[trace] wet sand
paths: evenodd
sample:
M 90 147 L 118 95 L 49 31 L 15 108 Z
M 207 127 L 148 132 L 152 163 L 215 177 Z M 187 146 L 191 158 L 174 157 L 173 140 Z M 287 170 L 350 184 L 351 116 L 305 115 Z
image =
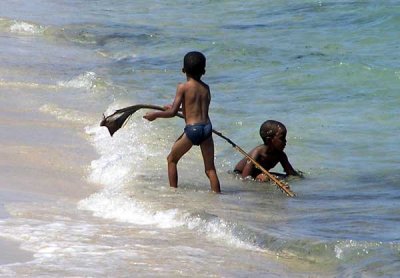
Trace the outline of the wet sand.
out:
M 13 263 L 29 261 L 33 259 L 33 254 L 27 251 L 19 249 L 20 243 L 0 238 L 0 250 L 3 250 L 0 253 L 0 265 Z M 10 216 L 6 211 L 3 204 L 4 200 L 3 192 L 0 192 L 0 220 L 4 219 Z
M 86 169 L 92 159 L 96 156 L 95 152 L 84 138 L 83 127 L 75 124 L 61 122 L 51 116 L 41 113 L 38 108 L 40 104 L 21 102 L 19 98 L 24 95 L 20 90 L 17 95 L 5 90 L 7 88 L 1 88 L 0 107 L 0 165 L 0 221 L 14 216 L 7 208 L 10 204 L 46 202 L 61 199 L 67 199 L 74 202 L 91 193 L 95 190 L 95 185 L 90 184 L 85 181 Z M 32 253 L 19 249 L 20 243 L 10 239 L 0 237 L 0 264 L 7 264 L 32 260 Z

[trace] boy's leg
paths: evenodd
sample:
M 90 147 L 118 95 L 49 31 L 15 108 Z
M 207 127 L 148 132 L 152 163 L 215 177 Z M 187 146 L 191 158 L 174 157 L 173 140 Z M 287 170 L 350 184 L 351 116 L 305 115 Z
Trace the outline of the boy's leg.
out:
M 210 137 L 200 144 L 201 149 L 205 168 L 205 172 L 210 181 L 210 185 L 213 192 L 220 193 L 220 191 L 221 193 L 219 180 L 216 171 L 214 161 L 214 145 L 212 136 L 210 136 Z
M 181 157 L 188 151 L 189 151 L 193 144 L 192 143 L 187 137 L 184 133 L 174 144 L 172 148 L 170 153 L 167 158 L 168 164 L 168 174 L 170 186 L 176 188 L 177 186 L 178 181 L 177 164 Z

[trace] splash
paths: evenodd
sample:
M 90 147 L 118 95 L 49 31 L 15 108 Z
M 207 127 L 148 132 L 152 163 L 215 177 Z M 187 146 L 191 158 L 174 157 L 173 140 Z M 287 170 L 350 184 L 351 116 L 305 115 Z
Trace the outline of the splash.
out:
M 58 85 L 62 87 L 75 88 L 82 88 L 88 90 L 92 90 L 90 89 L 96 88 L 96 82 L 98 79 L 96 73 L 92 72 L 86 72 L 68 81 L 62 81 L 58 82 Z
M 146 209 L 144 205 L 129 197 L 120 192 L 111 190 L 106 190 L 96 193 L 85 199 L 79 202 L 78 209 L 93 211 L 95 216 L 118 221 L 140 225 L 153 225 L 162 228 L 173 228 L 183 226 L 185 223 L 179 220 L 177 216 L 179 214 L 179 210 L 175 209 L 171 209 L 163 211 L 153 211 Z
M 162 229 L 184 228 L 212 240 L 242 249 L 264 251 L 257 244 L 254 235 L 246 228 L 206 212 L 199 213 L 197 208 L 190 212 L 190 209 L 162 204 L 154 205 L 137 197 L 134 188 L 146 184 L 141 179 L 151 176 L 148 169 L 155 168 L 158 163 L 162 163 L 159 158 L 164 157 L 165 148 L 170 146 L 171 142 L 164 142 L 153 139 L 160 136 L 160 130 L 143 120 L 132 119 L 127 126 L 116 133 L 114 137 L 110 137 L 106 129 L 98 126 L 87 127 L 86 131 L 91 138 L 92 143 L 101 155 L 99 159 L 92 161 L 88 178 L 90 182 L 100 184 L 104 186 L 102 190 L 80 201 L 78 205 L 78 209 L 91 211 L 94 216 L 137 225 L 148 225 Z
M 11 23 L 10 28 L 10 32 L 19 34 L 30 35 L 43 34 L 46 29 L 46 27 L 37 24 L 14 20 L 15 21 L 9 22 Z
M 38 109 L 43 113 L 51 115 L 62 121 L 66 121 L 74 123 L 79 123 L 87 125 L 95 121 L 94 117 L 86 113 L 81 112 L 76 110 L 60 108 L 58 105 L 54 104 L 45 104 Z

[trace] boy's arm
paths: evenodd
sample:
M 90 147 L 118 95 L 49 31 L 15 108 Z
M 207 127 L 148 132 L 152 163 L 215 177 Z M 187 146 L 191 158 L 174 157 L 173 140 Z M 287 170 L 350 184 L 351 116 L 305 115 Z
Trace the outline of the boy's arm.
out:
M 290 163 L 286 154 L 283 152 L 280 159 L 280 162 L 286 174 L 289 175 L 297 176 L 300 174 L 296 172 Z
M 165 110 L 171 109 L 173 104 L 168 104 L 163 106 Z M 180 113 L 182 110 L 182 106 L 180 106 L 178 110 Z
M 142 117 L 146 119 L 152 121 L 158 118 L 170 118 L 175 116 L 179 110 L 180 107 L 182 103 L 184 91 L 184 85 L 180 83 L 177 87 L 177 90 L 174 101 L 172 105 L 167 107 L 168 109 L 164 111 L 159 111 L 146 113 L 146 115 Z
M 255 166 L 254 165 L 254 164 L 247 160 L 244 166 L 241 175 L 242 173 L 242 178 L 245 178 L 249 176 L 252 176 L 253 171 Z M 258 148 L 254 148 L 249 154 L 251 158 L 252 158 L 257 161 L 260 152 L 256 149 Z

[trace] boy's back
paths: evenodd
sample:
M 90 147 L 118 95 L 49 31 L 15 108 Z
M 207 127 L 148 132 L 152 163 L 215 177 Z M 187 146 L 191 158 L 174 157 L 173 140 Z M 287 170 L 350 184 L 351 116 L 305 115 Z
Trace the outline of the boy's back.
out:
M 210 181 L 211 188 L 215 193 L 220 193 L 220 186 L 214 163 L 214 145 L 212 137 L 212 126 L 208 113 L 211 97 L 208 85 L 201 81 L 201 77 L 205 72 L 206 60 L 204 55 L 199 52 L 188 52 L 184 58 L 184 65 L 182 72 L 186 74 L 187 81 L 177 86 L 176 96 L 172 105 L 165 111 L 148 113 L 143 117 L 150 121 L 160 118 L 167 118 L 175 116 L 181 106 L 182 108 L 186 124 L 184 132 L 175 142 L 167 158 L 168 164 L 168 176 L 171 187 L 177 187 L 178 179 L 177 164 L 181 157 L 195 145 L 200 145 L 205 168 L 205 172 Z
M 208 115 L 210 100 L 211 100 L 209 86 L 200 80 L 197 80 L 190 78 L 187 82 L 179 86 L 178 90 L 183 90 L 182 110 L 185 117 L 186 124 L 206 123 L 209 122 L 209 115 Z

